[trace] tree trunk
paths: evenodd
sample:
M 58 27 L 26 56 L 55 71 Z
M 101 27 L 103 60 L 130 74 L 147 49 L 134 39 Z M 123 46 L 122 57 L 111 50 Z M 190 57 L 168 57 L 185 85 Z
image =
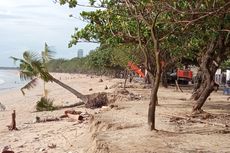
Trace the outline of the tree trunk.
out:
M 85 103 L 85 107 L 88 108 L 94 109 L 95 108 L 102 108 L 100 107 L 104 106 L 108 105 L 109 100 L 107 96 L 107 93 L 95 93 L 88 95 L 84 95 L 67 85 L 58 80 L 54 78 L 52 80 L 59 85 L 72 93 L 80 99 Z M 74 104 L 73 106 L 75 106 Z
M 197 113 L 202 112 L 202 109 L 201 109 L 205 102 L 208 97 L 209 97 L 213 90 L 213 85 L 207 85 L 203 92 L 201 94 L 199 98 L 196 102 L 193 107 L 193 112 L 199 112 Z
M 158 99 L 157 95 L 160 83 L 161 76 L 162 72 L 161 70 L 160 55 L 160 50 L 158 48 L 158 42 L 156 38 L 155 37 L 154 32 L 152 32 L 152 35 L 154 43 L 154 50 L 156 66 L 156 72 L 155 79 L 151 79 L 155 81 L 152 82 L 152 87 L 150 100 L 148 112 L 148 123 L 150 130 L 156 130 L 155 125 L 155 114 L 156 106 L 158 103 Z M 151 78 L 155 77 L 152 75 L 155 73 L 152 73 Z
M 153 52 L 155 56 L 155 57 L 156 70 L 154 74 L 154 69 L 151 67 L 152 68 L 151 75 L 152 79 L 154 76 L 155 73 L 155 78 L 152 84 L 151 97 L 149 105 L 148 116 L 148 123 L 150 130 L 156 130 L 155 125 L 155 114 L 156 106 L 158 103 L 158 99 L 157 95 L 160 83 L 161 76 L 162 72 L 160 52 L 159 46 L 159 42 L 157 36 L 156 30 L 155 28 L 155 24 L 153 24 L 151 28 L 151 35 L 153 42 L 154 46 L 153 48 Z M 156 15 L 155 20 L 156 22 L 157 17 Z
M 80 106 L 85 104 L 85 102 L 79 102 L 66 106 L 58 106 L 57 109 L 71 108 L 74 107 Z
M 215 73 L 217 69 L 219 64 L 215 64 L 214 62 L 215 60 L 213 55 L 215 52 L 215 44 L 213 40 L 206 52 L 202 55 L 200 67 L 202 73 L 202 79 L 200 88 L 196 91 L 193 98 L 197 101 L 196 102 L 193 107 L 193 112 L 198 112 L 198 113 L 202 111 L 201 109 L 204 104 L 206 100 L 210 95 L 214 89 L 215 81 Z
M 128 77 L 128 70 L 125 70 L 124 73 L 125 80 L 124 85 L 123 89 L 124 87 L 124 91 L 126 89 L 126 85 Z M 130 75 L 130 77 L 131 77 L 131 76 Z
M 16 112 L 17 111 L 13 110 L 12 117 L 11 125 L 7 127 L 10 128 L 8 129 L 12 131 L 13 130 L 18 130 L 16 126 Z
M 168 88 L 167 74 L 167 69 L 164 69 L 162 73 L 161 79 L 161 83 L 163 87 Z
M 204 79 L 204 75 L 202 71 L 201 72 L 201 68 L 199 68 L 199 69 L 196 76 L 195 75 L 194 84 L 192 95 L 190 98 L 190 100 L 198 100 L 198 97 L 199 99 L 201 93 L 204 89 L 204 83 L 201 83 L 205 81 Z
M 147 73 L 145 76 L 144 80 L 146 84 L 152 84 L 152 82 L 153 82 L 150 78 L 149 72 L 145 72 Z
M 204 89 L 205 88 L 204 83 L 200 83 L 200 87 L 194 92 L 193 93 L 191 97 L 190 96 L 190 100 L 198 100 L 201 95 L 201 94 Z
M 177 92 L 179 89 L 182 93 L 183 91 L 179 85 L 178 82 L 178 80 L 175 80 L 176 88 Z
M 209 95 L 214 91 L 216 85 L 215 80 L 215 73 L 219 66 L 222 62 L 228 59 L 230 42 L 229 39 L 229 34 L 225 33 L 222 31 L 223 32 L 219 32 L 218 36 L 216 38 L 212 38 L 212 40 L 208 45 L 207 50 L 202 56 L 200 63 L 200 67 L 202 72 L 203 72 L 203 76 L 201 86 L 197 95 L 198 96 L 194 97 L 198 99 L 193 107 L 193 112 L 198 112 L 202 111 L 201 109 Z M 225 18 L 226 14 L 223 14 L 222 19 L 219 26 L 220 31 L 225 28 L 226 24 L 225 23 Z
M 85 102 L 87 102 L 88 99 L 87 96 L 82 94 L 71 87 L 67 85 L 53 77 L 52 80 L 53 81 L 59 85 L 72 93 L 76 96 L 78 96 L 76 97 L 84 101 Z
M 158 103 L 158 99 L 157 94 L 159 87 L 161 74 L 160 70 L 156 75 L 155 81 L 152 84 L 152 88 L 151 92 L 150 101 L 148 112 L 148 122 L 150 129 L 150 130 L 154 130 L 156 129 L 155 126 L 155 110 L 156 106 Z
M 214 90 L 215 81 L 214 78 L 215 72 L 208 71 L 205 71 L 204 75 L 205 81 L 203 81 L 202 85 L 198 91 L 197 90 L 197 94 L 195 98 L 196 100 L 196 102 L 193 107 L 193 112 L 195 113 L 197 112 L 198 113 L 203 111 L 201 109 L 204 104 L 206 100 Z M 205 69 L 207 70 L 208 67 L 204 68 L 201 69 Z

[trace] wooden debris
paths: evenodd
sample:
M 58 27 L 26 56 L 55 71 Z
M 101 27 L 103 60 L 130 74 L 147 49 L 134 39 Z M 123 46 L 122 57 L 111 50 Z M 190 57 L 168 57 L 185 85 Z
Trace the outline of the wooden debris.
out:
M 11 125 L 7 126 L 10 131 L 14 130 L 18 130 L 16 126 L 16 112 L 17 111 L 13 110 L 12 117 L 12 121 Z
M 67 114 L 68 118 L 70 118 L 77 121 L 79 119 L 79 115 Z
M 162 115 L 170 117 L 170 122 L 172 122 L 177 121 L 182 119 L 192 122 L 196 123 L 196 122 L 200 123 L 207 124 L 215 126 L 225 127 L 229 127 L 229 125 L 220 123 L 212 122 L 211 122 L 204 120 L 196 118 L 192 118 L 187 116 L 188 117 L 180 116 L 170 115 L 166 114 L 162 114 Z
M 84 117 L 81 115 L 79 115 L 78 119 L 79 121 L 83 121 Z
M 56 121 L 60 121 L 60 118 L 55 117 L 53 118 L 49 118 L 41 119 L 40 117 L 36 116 L 36 123 L 40 123 L 49 122 Z
M 108 88 L 107 84 L 105 87 L 105 90 L 109 89 Z
M 5 146 L 2 151 L 2 153 L 13 153 L 15 152 L 11 150 L 9 146 Z
M 107 106 L 102 106 L 101 111 L 109 111 L 111 108 Z
M 129 94 L 129 91 L 125 89 L 120 89 L 115 91 L 117 95 L 118 94 L 127 95 Z
M 64 115 L 61 115 L 60 118 L 67 118 L 68 116 L 68 114 L 77 115 L 79 115 L 83 112 L 79 111 L 71 110 L 66 110 L 64 113 Z
M 67 116 L 67 114 L 79 115 L 83 112 L 79 111 L 71 110 L 67 110 L 64 112 Z
M 48 147 L 52 149 L 55 148 L 56 148 L 56 144 L 55 144 L 51 143 L 53 144 L 48 144 Z
M 116 107 L 117 109 L 118 105 L 111 104 L 110 107 L 111 109 Z

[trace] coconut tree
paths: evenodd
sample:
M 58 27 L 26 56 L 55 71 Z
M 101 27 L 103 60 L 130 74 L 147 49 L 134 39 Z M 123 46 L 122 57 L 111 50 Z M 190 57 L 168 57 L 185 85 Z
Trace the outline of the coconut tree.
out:
M 100 107 L 107 104 L 108 100 L 107 95 L 106 93 L 96 93 L 89 95 L 85 95 L 77 91 L 71 87 L 55 78 L 49 73 L 46 64 L 43 60 L 44 57 L 51 57 L 51 52 L 47 51 L 43 52 L 43 54 L 47 54 L 42 58 L 37 54 L 33 52 L 25 51 L 23 54 L 23 58 L 10 57 L 16 62 L 20 62 L 19 68 L 20 70 L 20 78 L 23 80 L 30 80 L 25 86 L 21 88 L 22 93 L 25 94 L 24 90 L 26 89 L 30 89 L 36 86 L 38 78 L 39 78 L 45 82 L 54 82 L 69 91 L 83 101 L 83 103 L 81 102 L 70 106 L 75 106 L 80 105 L 85 103 L 85 106 L 89 108 L 95 108 Z
M 55 52 L 51 50 L 50 49 L 48 45 L 47 44 L 46 42 L 45 44 L 44 51 L 41 52 L 42 60 L 43 63 L 45 68 L 47 69 L 48 63 L 52 58 L 53 60 L 53 55 Z M 48 91 L 46 89 L 46 85 L 45 87 L 46 82 L 44 81 L 43 80 L 44 86 L 43 84 L 44 96 L 47 97 Z
M 23 58 L 10 57 L 16 62 L 20 62 L 19 68 L 20 70 L 20 79 L 23 80 L 30 80 L 26 85 L 21 88 L 22 93 L 25 94 L 24 90 L 26 89 L 30 89 L 36 86 L 38 78 L 39 78 L 45 82 L 54 82 L 66 89 L 82 100 L 85 101 L 87 101 L 87 96 L 82 94 L 74 89 L 55 78 L 49 73 L 45 65 L 44 66 L 43 58 L 39 57 L 37 53 L 26 51 L 23 54 Z M 48 55 L 49 53 L 50 52 L 46 52 L 47 54 Z M 45 56 L 48 57 L 50 57 L 49 56 Z

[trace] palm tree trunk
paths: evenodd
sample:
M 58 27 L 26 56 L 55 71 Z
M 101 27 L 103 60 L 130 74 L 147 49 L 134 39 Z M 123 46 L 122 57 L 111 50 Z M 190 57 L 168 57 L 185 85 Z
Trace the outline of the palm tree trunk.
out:
M 44 97 L 48 98 L 47 97 L 47 92 L 46 87 L 46 83 L 47 82 L 43 81 L 43 87 Z
M 85 102 L 87 102 L 88 99 L 87 96 L 82 94 L 71 87 L 65 84 L 57 79 L 53 77 L 52 80 L 52 81 L 56 83 L 67 90 L 74 94 L 76 96 L 78 96 L 76 97 L 84 101 Z

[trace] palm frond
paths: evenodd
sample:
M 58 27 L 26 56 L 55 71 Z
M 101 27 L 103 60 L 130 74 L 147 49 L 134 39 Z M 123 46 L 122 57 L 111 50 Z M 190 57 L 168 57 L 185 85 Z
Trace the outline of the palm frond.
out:
M 19 65 L 20 71 L 20 79 L 23 80 L 31 80 L 29 83 L 22 88 L 21 89 L 22 93 L 24 93 L 24 89 L 29 89 L 35 86 L 36 85 L 35 82 L 36 79 L 32 79 L 35 78 L 40 78 L 46 82 L 53 81 L 53 78 L 49 73 L 47 69 L 46 63 L 44 63 L 43 58 L 36 53 L 28 51 L 25 51 L 23 54 L 23 59 L 12 57 L 11 57 L 15 62 L 18 61 L 20 62 L 20 67 Z M 49 55 L 48 49 L 47 51 L 47 55 Z M 45 47 L 47 48 L 48 46 L 46 45 Z
M 18 60 L 21 64 L 22 63 L 26 62 L 22 59 L 11 56 L 9 57 L 12 59 L 13 59 L 15 65 Z
M 22 80 L 31 80 L 34 76 L 34 74 L 30 71 L 29 71 L 26 69 L 22 70 L 20 70 L 20 74 L 19 72 L 20 78 Z
M 46 42 L 45 45 L 44 51 L 42 51 L 41 55 L 42 53 L 42 56 L 43 62 L 46 63 L 51 60 L 53 59 L 55 52 L 51 50 L 49 46 L 48 46 Z
M 34 61 L 39 61 L 40 59 L 38 54 L 34 52 L 29 51 L 25 51 L 23 54 L 23 58 L 25 59 L 25 62 L 26 60 L 29 64 L 30 62 L 36 60 Z
M 25 89 L 30 90 L 30 89 L 35 87 L 37 84 L 37 78 L 32 79 L 29 83 L 28 83 L 20 89 L 23 95 L 25 95 L 24 89 L 25 91 Z

